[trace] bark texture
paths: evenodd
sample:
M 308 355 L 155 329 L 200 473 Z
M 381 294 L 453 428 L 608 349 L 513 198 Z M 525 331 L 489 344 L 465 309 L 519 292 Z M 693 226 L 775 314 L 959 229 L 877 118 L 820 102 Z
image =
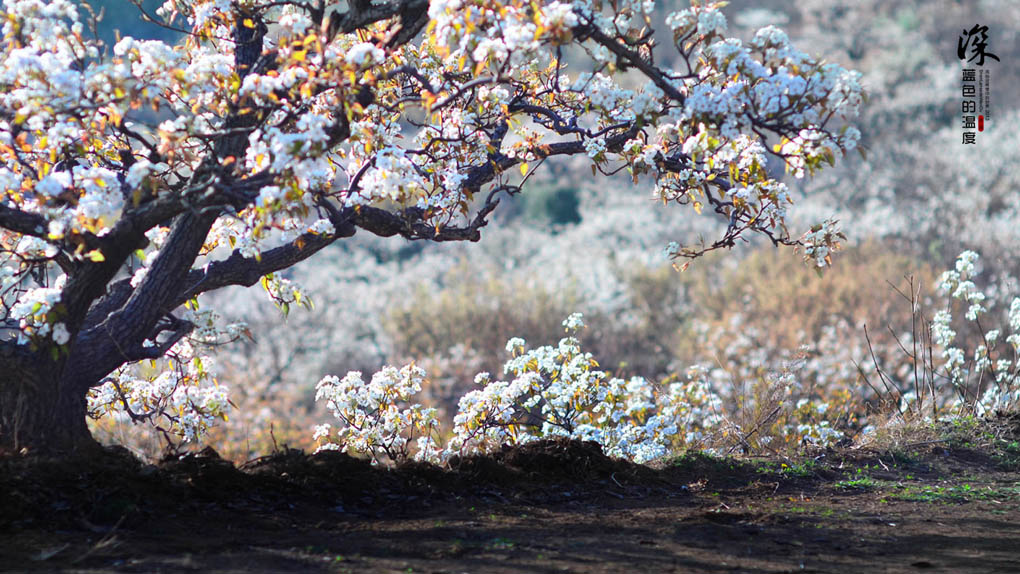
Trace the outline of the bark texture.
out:
M 5 346 L 6 356 L 0 358 L 0 454 L 52 451 L 70 452 L 87 450 L 97 446 L 86 425 L 86 400 L 87 386 L 78 386 L 58 375 L 59 362 L 38 358 Z

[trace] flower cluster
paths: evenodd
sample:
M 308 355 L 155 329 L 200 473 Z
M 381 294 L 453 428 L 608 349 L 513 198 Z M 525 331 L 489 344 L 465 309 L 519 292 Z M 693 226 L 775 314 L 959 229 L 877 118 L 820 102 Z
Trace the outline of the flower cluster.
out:
M 440 454 L 435 439 L 439 429 L 434 410 L 417 404 L 406 406 L 415 395 L 421 391 L 425 376 L 424 370 L 412 364 L 399 369 L 388 366 L 374 374 L 370 382 L 366 383 L 359 372 L 351 372 L 341 379 L 334 376 L 324 377 L 316 386 L 316 400 L 325 400 L 327 408 L 342 424 L 334 434 L 329 424 L 317 426 L 314 435 L 320 450 L 336 450 L 367 454 L 377 463 L 386 460 L 399 462 L 410 459 L 412 445 L 414 445 L 413 459 L 438 462 Z
M 977 275 L 978 254 L 968 250 L 959 255 L 954 268 L 944 272 L 937 283 L 938 291 L 946 298 L 945 307 L 937 311 L 930 324 L 932 340 L 940 349 L 942 361 L 938 372 L 957 392 L 958 400 L 955 408 L 961 410 L 974 409 L 978 415 L 1006 410 L 1020 406 L 1020 297 L 1013 297 L 1004 322 L 1012 332 L 1000 342 L 1001 331 L 997 329 L 985 330 L 981 325 L 979 317 L 988 311 L 986 304 L 987 296 L 973 283 Z M 965 341 L 957 341 L 957 331 L 954 327 L 954 301 L 961 301 L 967 306 L 963 318 L 976 327 L 981 340 L 969 349 Z M 982 392 L 976 400 L 972 392 Z
M 136 422 L 147 421 L 164 432 L 167 439 L 174 436 L 185 442 L 192 442 L 203 436 L 218 420 L 226 420 L 231 407 L 228 388 L 217 381 L 215 360 L 202 350 L 203 342 L 184 339 L 175 344 L 161 361 L 146 365 L 136 364 L 124 366 L 108 376 L 101 385 L 91 390 L 88 397 L 88 410 L 91 417 L 96 418 L 108 415 L 118 419 Z
M 845 241 L 846 237 L 839 228 L 837 221 L 830 219 L 819 225 L 813 226 L 810 231 L 804 234 L 801 239 L 803 246 L 805 260 L 811 262 L 818 268 L 823 268 L 831 264 L 831 254 L 840 248 L 841 241 Z
M 831 446 L 844 438 L 844 433 L 833 426 L 826 416 L 830 408 L 830 403 L 823 401 L 813 401 L 804 397 L 797 401 L 796 406 L 792 414 L 792 418 L 799 421 L 796 425 L 794 434 L 798 436 L 800 443 L 826 447 Z
M 19 342 L 26 343 L 35 338 L 41 338 L 52 337 L 53 341 L 59 345 L 67 344 L 69 338 L 69 334 L 64 324 L 58 321 L 59 315 L 58 307 L 65 276 L 61 276 L 54 287 L 46 288 L 40 287 L 27 291 L 11 309 L 10 315 L 12 319 L 18 320 L 20 329 Z
M 268 295 L 285 316 L 289 313 L 291 304 L 295 304 L 301 306 L 312 309 L 314 305 L 311 299 L 305 295 L 302 287 L 292 280 L 283 277 L 278 274 L 271 273 L 262 277 L 261 284 Z

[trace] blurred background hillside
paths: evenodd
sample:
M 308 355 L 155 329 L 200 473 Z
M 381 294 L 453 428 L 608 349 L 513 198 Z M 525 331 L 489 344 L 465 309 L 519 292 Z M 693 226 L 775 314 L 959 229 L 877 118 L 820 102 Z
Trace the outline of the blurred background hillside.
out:
M 699 261 L 679 274 L 662 255 L 667 243 L 711 239 L 721 231 L 713 216 L 654 202 L 649 181 L 593 179 L 586 161 L 547 163 L 524 194 L 504 201 L 480 243 L 436 245 L 358 235 L 287 273 L 315 302 L 315 312 L 295 308 L 285 321 L 259 287 L 218 292 L 206 301 L 230 320 L 247 320 L 256 339 L 220 349 L 219 374 L 239 409 L 207 440 L 227 456 L 244 459 L 284 445 L 310 448 L 312 427 L 329 419 L 314 401 L 314 385 L 324 375 L 360 370 L 368 375 L 384 365 L 415 362 L 429 371 L 428 401 L 448 417 L 478 371 L 501 372 L 507 338 L 518 335 L 534 345 L 555 343 L 564 334 L 560 321 L 573 311 L 583 312 L 588 326 L 581 336 L 587 348 L 616 376 L 641 375 L 657 382 L 684 375 L 689 367 L 703 364 L 718 391 L 736 408 L 745 408 L 777 371 L 791 374 L 783 390 L 792 406 L 800 397 L 835 405 L 832 423 L 850 436 L 860 432 L 872 393 L 860 376 L 876 370 L 862 329 L 867 324 L 878 363 L 904 386 L 911 366 L 897 345 L 911 343 L 911 305 L 894 288 L 907 289 L 905 277 L 913 276 L 923 302 L 933 305 L 933 281 L 965 248 L 981 253 L 979 284 L 991 297 L 989 321 L 1001 320 L 1004 297 L 1020 292 L 1020 76 L 1020 3 L 1010 0 L 971 1 L 779 0 L 762 2 L 732 1 L 725 9 L 731 35 L 748 40 L 758 28 L 771 23 L 785 30 L 799 49 L 861 72 L 871 98 L 859 122 L 867 158 L 852 155 L 812 179 L 786 178 L 798 201 L 791 211 L 793 237 L 830 216 L 840 220 L 849 239 L 833 268 L 820 278 L 792 251 L 757 241 Z M 978 23 L 989 26 L 989 50 L 1001 58 L 986 65 L 992 75 L 992 117 L 977 146 L 961 146 L 960 69 L 956 53 L 959 32 Z M 168 33 L 140 22 L 130 2 L 93 2 L 105 12 L 100 35 L 112 42 L 114 28 L 129 35 L 170 38 Z M 158 453 L 158 438 L 128 424 L 97 422 L 110 441 L 128 442 L 140 452 Z M 662 2 L 660 23 L 681 2 Z M 783 414 L 791 425 L 804 415 L 791 408 Z M 159 2 L 144 2 L 153 12 Z

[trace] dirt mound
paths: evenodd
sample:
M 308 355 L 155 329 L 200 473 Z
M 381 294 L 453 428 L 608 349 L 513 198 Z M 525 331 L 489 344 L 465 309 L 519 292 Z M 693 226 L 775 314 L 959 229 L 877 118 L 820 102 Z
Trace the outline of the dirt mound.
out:
M 514 448 L 504 448 L 492 458 L 509 467 L 518 469 L 531 475 L 554 477 L 575 480 L 582 480 L 607 477 L 613 473 L 629 469 L 632 465 L 621 460 L 611 459 L 604 454 L 599 444 L 591 441 L 582 442 L 567 440 L 547 440 L 530 443 Z
M 377 486 L 387 473 L 385 469 L 373 466 L 368 461 L 335 451 L 324 451 L 311 455 L 297 449 L 289 449 L 278 453 L 252 460 L 240 466 L 240 470 L 251 477 L 264 479 L 273 482 L 283 482 L 305 488 L 335 489 L 341 485 L 347 489 L 357 491 Z
M 604 454 L 599 444 L 591 441 L 581 441 L 562 439 L 552 439 L 532 442 L 513 447 L 505 446 L 499 451 L 491 454 L 452 458 L 450 468 L 459 473 L 495 483 L 520 480 L 523 474 L 528 480 L 562 482 L 583 482 L 608 478 L 618 473 L 629 476 L 639 472 L 642 467 L 619 459 L 612 459 Z
M 126 516 L 134 515 L 144 507 L 158 506 L 175 497 L 175 485 L 157 477 L 156 467 L 143 464 L 124 448 L 113 447 L 105 449 L 100 453 L 71 459 L 40 456 L 14 456 L 0 458 L 0 529 L 38 522 L 44 522 L 56 528 L 78 528 L 95 529 L 116 523 Z
M 656 471 L 606 456 L 597 443 L 565 440 L 543 440 L 516 447 L 507 447 L 489 455 L 455 457 L 447 469 L 424 463 L 409 463 L 393 468 L 380 467 L 342 453 L 326 451 L 311 455 L 291 449 L 235 466 L 209 447 L 197 452 L 165 458 L 157 464 L 144 464 L 123 448 L 111 447 L 96 455 L 74 459 L 35 457 L 7 457 L 0 460 L 0 529 L 34 523 L 49 523 L 55 528 L 94 528 L 212 505 L 228 508 L 290 506 L 297 504 L 324 504 L 357 512 L 377 508 L 382 500 L 398 505 L 401 501 L 483 494 L 529 499 L 551 484 L 567 485 L 574 494 L 588 487 L 599 489 L 612 482 L 619 485 L 656 481 Z

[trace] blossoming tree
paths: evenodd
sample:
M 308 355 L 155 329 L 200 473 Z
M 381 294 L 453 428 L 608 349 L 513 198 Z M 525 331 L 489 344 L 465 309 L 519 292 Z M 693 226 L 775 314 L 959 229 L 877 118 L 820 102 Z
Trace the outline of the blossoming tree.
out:
M 765 166 L 780 161 L 798 178 L 854 148 L 860 133 L 849 125 L 863 98 L 858 74 L 797 52 L 782 31 L 767 26 L 747 44 L 723 37 L 727 23 L 718 6 L 695 2 L 654 23 L 654 1 L 386 0 L 235 0 L 169 0 L 151 17 L 185 33 L 178 46 L 126 37 L 109 47 L 90 39 L 87 13 L 69 0 L 4 0 L 0 79 L 0 328 L 0 448 L 68 450 L 93 444 L 85 416 L 116 410 L 188 439 L 228 408 L 225 389 L 217 384 L 202 349 L 246 333 L 242 325 L 224 326 L 199 303 L 200 294 L 227 286 L 261 284 L 281 307 L 303 300 L 278 273 L 358 231 L 413 240 L 476 241 L 502 195 L 517 193 L 534 170 L 554 156 L 586 156 L 595 175 L 627 170 L 654 179 L 660 200 L 712 211 L 729 223 L 714 243 L 667 247 L 674 259 L 730 245 L 747 232 L 763 234 L 777 244 L 802 245 L 812 261 L 824 266 L 840 232 L 822 224 L 798 240 L 783 225 L 790 195 Z

